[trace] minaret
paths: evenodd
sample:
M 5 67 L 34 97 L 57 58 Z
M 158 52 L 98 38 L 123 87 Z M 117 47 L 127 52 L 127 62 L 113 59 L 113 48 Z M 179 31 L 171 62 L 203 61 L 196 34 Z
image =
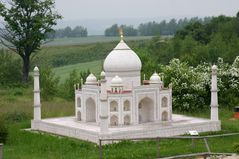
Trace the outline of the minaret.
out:
M 101 85 L 100 102 L 100 133 L 103 134 L 107 133 L 108 131 L 108 114 L 107 97 L 107 91 L 106 84 L 105 73 L 103 70 L 101 73 Z
M 217 121 L 219 120 L 218 113 L 218 95 L 217 91 L 218 93 L 217 86 L 217 67 L 218 66 L 214 65 L 212 67 L 212 72 L 211 87 L 211 120 L 213 121 Z
M 37 66 L 34 69 L 34 92 L 33 90 L 34 94 L 34 120 L 41 120 L 41 108 L 40 97 L 40 93 L 39 78 L 39 70 Z
M 123 36 L 124 32 L 123 34 L 123 28 L 121 26 L 119 29 L 120 40 L 123 41 L 124 35 Z

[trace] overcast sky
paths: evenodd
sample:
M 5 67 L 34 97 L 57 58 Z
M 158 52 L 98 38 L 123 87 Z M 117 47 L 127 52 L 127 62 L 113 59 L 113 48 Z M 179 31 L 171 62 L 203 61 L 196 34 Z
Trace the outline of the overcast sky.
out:
M 100 19 L 129 18 L 141 18 L 164 17 L 172 17 L 197 16 L 201 17 L 204 16 L 214 16 L 222 14 L 227 15 L 234 16 L 239 10 L 239 0 L 116 0 L 55 0 L 58 12 L 62 14 L 65 20 L 73 20 L 96 19 Z

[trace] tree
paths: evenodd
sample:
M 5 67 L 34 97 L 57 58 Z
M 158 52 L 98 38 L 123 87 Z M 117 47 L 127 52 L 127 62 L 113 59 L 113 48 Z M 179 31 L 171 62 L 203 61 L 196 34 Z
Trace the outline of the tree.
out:
M 2 44 L 19 55 L 23 61 L 23 66 L 22 73 L 23 71 L 22 80 L 26 83 L 28 80 L 30 64 L 30 57 L 32 53 L 36 53 L 40 48 L 41 44 L 46 40 L 48 34 L 53 30 L 52 27 L 56 24 L 58 19 L 62 19 L 60 15 L 52 10 L 54 7 L 54 0 L 10 0 L 7 2 L 0 2 L 0 14 L 3 18 L 5 22 L 3 26 L 0 30 L 0 38 Z
M 58 89 L 59 77 L 56 77 L 54 73 L 51 68 L 52 67 L 46 66 L 40 69 L 40 78 L 41 88 L 41 92 L 43 99 L 47 101 L 48 100 L 52 99 L 57 93 Z
M 13 58 L 13 54 L 8 53 L 4 50 L 0 50 L 0 83 L 0 87 L 4 86 L 13 87 L 17 85 L 21 82 L 21 71 L 20 67 L 21 65 L 21 61 L 19 59 Z

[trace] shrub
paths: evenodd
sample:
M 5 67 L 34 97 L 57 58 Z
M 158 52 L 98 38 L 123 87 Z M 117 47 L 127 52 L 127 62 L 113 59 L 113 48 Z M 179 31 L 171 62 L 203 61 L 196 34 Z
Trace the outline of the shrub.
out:
M 8 134 L 8 132 L 7 128 L 3 119 L 0 119 L 0 143 L 6 143 Z
M 173 105 L 174 109 L 181 111 L 193 111 L 198 110 L 205 107 L 205 105 L 209 104 L 207 99 L 208 97 L 208 92 L 205 86 L 207 83 L 203 75 L 197 72 L 195 68 L 191 67 L 189 67 L 187 63 L 182 62 L 181 63 L 179 59 L 173 59 L 168 66 L 162 66 L 163 73 L 164 75 L 164 82 L 166 86 L 172 83 L 173 87 Z
M 55 77 L 55 75 L 52 70 L 51 67 L 47 66 L 40 69 L 40 80 L 41 94 L 43 99 L 48 100 L 53 98 L 53 96 L 57 94 L 58 88 L 59 78 L 57 77 Z
M 79 74 L 75 71 L 77 70 L 73 70 L 70 74 L 68 78 L 65 81 L 61 87 L 60 96 L 61 96 L 66 99 L 70 100 L 74 99 L 75 92 L 74 91 L 74 84 L 79 84 L 79 87 L 81 87 L 81 80 L 82 78 L 83 82 L 85 81 L 87 77 L 90 73 L 90 71 L 89 70 L 85 71 L 81 71 Z
M 11 86 L 19 85 L 21 82 L 22 75 L 21 70 L 21 63 L 20 59 L 17 59 L 13 56 L 14 55 L 8 52 L 3 51 L 5 50 L 0 50 L 0 82 L 0 86 L 8 86 L 13 87 Z
M 30 119 L 31 117 L 24 112 L 15 111 L 13 112 L 7 113 L 5 116 L 6 121 L 11 122 L 11 123 L 14 122 L 20 122 L 25 121 Z
M 238 154 L 239 154 L 239 143 L 236 143 L 234 146 L 234 152 Z
M 219 96 L 219 102 L 226 106 L 230 109 L 239 104 L 239 98 L 238 94 L 239 90 L 239 55 L 234 61 L 232 65 L 227 64 L 229 63 L 224 63 L 222 58 L 218 58 L 218 78 Z
M 61 96 L 65 98 L 66 99 L 72 99 L 70 100 L 74 99 L 74 84 L 81 83 L 80 77 L 77 73 L 76 70 L 73 70 L 69 75 L 69 76 L 65 81 L 61 87 Z

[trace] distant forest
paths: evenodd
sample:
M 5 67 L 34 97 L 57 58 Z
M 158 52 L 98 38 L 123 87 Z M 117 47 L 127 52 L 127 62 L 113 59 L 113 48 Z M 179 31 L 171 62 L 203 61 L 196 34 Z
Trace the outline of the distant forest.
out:
M 189 24 L 191 24 L 195 22 L 198 22 L 202 24 L 206 24 L 210 22 L 212 18 L 211 17 L 207 17 L 203 18 L 194 17 L 190 19 L 186 18 L 177 20 L 176 19 L 172 19 L 169 21 L 164 20 L 160 22 L 159 23 L 154 21 L 145 23 L 141 23 L 136 29 L 133 25 L 123 25 L 114 24 L 110 27 L 105 29 L 104 34 L 106 36 L 119 36 L 119 28 L 122 28 L 125 36 L 148 36 L 169 35 L 175 35 L 177 31 L 182 29 Z M 73 28 L 72 29 L 69 25 L 67 27 L 54 30 L 54 31 L 48 34 L 48 38 L 52 39 L 55 38 L 62 38 L 71 37 L 69 38 L 76 37 L 87 37 L 88 35 L 88 31 L 86 27 L 81 26 L 77 26 Z
M 87 37 L 88 35 L 88 33 L 87 28 L 86 28 L 82 26 L 77 26 L 74 28 L 73 29 L 69 26 L 66 27 L 61 29 L 57 29 L 55 30 L 49 34 L 48 33 L 48 38 L 52 39 L 53 38 L 58 38 L 73 37 Z
M 182 29 L 189 24 L 196 22 L 198 22 L 202 24 L 206 24 L 209 23 L 212 18 L 210 17 L 208 17 L 202 18 L 195 17 L 190 19 L 186 18 L 177 20 L 176 19 L 172 19 L 169 21 L 164 20 L 159 23 L 158 23 L 154 21 L 153 22 L 141 23 L 137 28 L 133 28 L 135 27 L 131 25 L 127 26 L 128 25 L 122 25 L 114 24 L 110 27 L 105 30 L 105 36 L 118 36 L 118 28 L 120 27 L 123 29 L 125 37 L 126 36 L 147 36 L 166 35 L 174 35 L 177 31 Z

